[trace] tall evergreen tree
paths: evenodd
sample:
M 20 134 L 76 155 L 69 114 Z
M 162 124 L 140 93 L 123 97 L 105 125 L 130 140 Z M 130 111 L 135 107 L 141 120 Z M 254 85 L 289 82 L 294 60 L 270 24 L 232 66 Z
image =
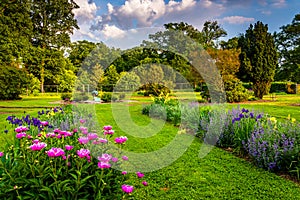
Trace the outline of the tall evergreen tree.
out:
M 239 57 L 241 64 L 239 71 L 239 77 L 243 80 L 249 80 L 253 83 L 253 87 L 254 95 L 262 100 L 264 94 L 268 93 L 275 74 L 275 70 L 277 66 L 278 62 L 278 58 L 275 43 L 272 35 L 268 31 L 268 25 L 264 25 L 262 22 L 258 21 L 253 25 L 251 24 L 245 34 L 240 37 L 239 41 L 239 45 L 241 48 L 241 53 Z

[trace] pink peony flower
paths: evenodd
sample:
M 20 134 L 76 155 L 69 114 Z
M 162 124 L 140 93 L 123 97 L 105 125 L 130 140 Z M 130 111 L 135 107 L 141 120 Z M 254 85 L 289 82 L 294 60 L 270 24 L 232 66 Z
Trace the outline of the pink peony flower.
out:
M 78 140 L 80 144 L 87 144 L 89 141 L 90 140 L 86 137 L 79 137 Z
M 126 143 L 125 142 L 129 139 L 125 136 L 123 136 L 115 138 L 115 143 L 120 144 Z
M 113 162 L 118 162 L 118 158 L 113 157 L 111 160 Z
M 90 155 L 90 151 L 87 149 L 79 149 L 81 150 L 77 150 L 77 155 L 81 158 L 87 157 L 88 160 L 90 158 L 89 153 Z
M 41 137 L 42 135 L 42 133 L 38 133 L 38 135 L 36 136 Z
M 127 171 L 122 171 L 122 175 L 126 175 L 127 173 Z
M 56 129 L 52 132 L 59 134 L 61 131 L 60 129 Z
M 113 135 L 114 134 L 114 130 L 105 130 L 103 134 L 106 135 Z
M 79 120 L 81 124 L 85 123 L 87 121 L 85 119 L 81 119 Z
M 64 150 L 60 148 L 52 147 L 51 149 L 46 152 L 49 157 L 56 157 L 63 156 L 65 154 Z
M 105 168 L 109 168 L 112 166 L 108 163 L 104 162 L 98 162 L 98 167 L 102 169 Z
M 89 140 L 93 140 L 98 138 L 98 135 L 95 133 L 88 133 L 87 136 Z
M 70 155 L 65 156 L 65 155 L 62 156 L 63 160 L 66 160 L 68 158 L 69 160 L 70 156 Z
M 138 178 L 143 178 L 144 176 L 144 174 L 140 172 L 135 173 L 137 174 Z
M 128 157 L 126 156 L 122 156 L 122 159 L 125 161 L 129 160 L 128 159 Z
M 73 129 L 73 133 L 77 133 L 79 131 L 77 129 Z
M 36 139 L 31 142 L 33 143 L 38 143 L 39 141 L 40 140 Z
M 26 137 L 26 133 L 25 132 L 21 132 L 16 134 L 16 138 L 20 139 L 24 137 Z
M 30 139 L 34 138 L 30 135 L 27 135 L 28 140 L 29 139 Z
M 128 193 L 132 193 L 134 188 L 133 186 L 127 185 L 122 185 L 122 187 L 121 187 L 123 191 L 123 192 Z
M 66 150 L 70 151 L 71 150 L 73 149 L 73 146 L 69 145 L 65 145 Z
M 49 124 L 49 122 L 47 121 L 41 121 L 41 125 L 44 126 L 48 126 Z
M 0 157 L 4 156 L 4 153 L 2 152 L 0 152 Z
M 74 135 L 73 134 L 73 133 L 66 131 L 60 131 L 59 134 L 60 135 L 65 137 L 70 136 Z
M 39 143 L 35 143 L 32 145 L 30 147 L 32 151 L 39 151 L 47 146 L 47 144 L 43 142 L 37 142 Z
M 46 136 L 46 138 L 50 138 L 48 137 L 52 138 L 56 137 L 56 134 L 52 132 L 51 133 L 47 133 Z
M 112 129 L 112 126 L 110 125 L 106 125 L 108 126 L 105 126 L 102 128 L 106 131 L 108 131 Z
M 28 130 L 28 127 L 24 126 L 20 126 L 16 128 L 15 131 L 16 132 L 18 133 L 25 132 Z
M 108 154 L 102 154 L 101 157 L 99 155 L 98 159 L 99 161 L 104 162 L 108 162 L 112 159 L 112 155 Z
M 144 181 L 141 183 L 145 186 L 148 186 L 148 183 L 145 181 Z

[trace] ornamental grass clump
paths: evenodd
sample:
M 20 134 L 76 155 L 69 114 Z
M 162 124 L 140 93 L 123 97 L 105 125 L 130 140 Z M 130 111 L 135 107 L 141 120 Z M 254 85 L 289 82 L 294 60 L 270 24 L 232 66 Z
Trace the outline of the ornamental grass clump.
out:
M 125 165 L 130 162 L 127 156 L 123 155 L 121 150 L 115 151 L 110 148 L 109 144 L 115 144 L 119 147 L 123 146 L 127 142 L 127 137 L 123 136 L 114 138 L 114 132 L 111 126 L 104 126 L 101 132 L 96 133 L 91 126 L 91 118 L 85 119 L 72 111 L 67 105 L 64 109 L 57 107 L 51 110 L 43 111 L 39 112 L 37 118 L 27 116 L 20 118 L 13 116 L 8 117 L 7 120 L 12 126 L 11 128 L 15 133 L 14 141 L 8 144 L 0 153 L 0 199 L 120 199 L 134 192 L 134 186 L 125 184 L 128 178 L 122 171 L 116 170 L 121 166 Z M 139 183 L 144 184 L 144 180 Z

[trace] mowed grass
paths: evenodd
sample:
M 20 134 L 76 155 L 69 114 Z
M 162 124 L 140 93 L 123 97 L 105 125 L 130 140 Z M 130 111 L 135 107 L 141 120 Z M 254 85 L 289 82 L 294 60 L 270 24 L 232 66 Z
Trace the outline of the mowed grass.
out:
M 145 178 L 148 182 L 147 193 L 137 191 L 132 195 L 136 199 L 300 199 L 300 187 L 295 183 L 263 170 L 244 160 L 236 157 L 230 153 L 218 148 L 213 148 L 211 152 L 203 158 L 198 157 L 201 144 L 198 138 L 194 138 L 194 140 L 185 153 L 173 163 L 159 170 L 147 173 Z M 171 125 L 167 124 L 156 134 L 148 138 L 144 138 L 132 137 L 131 132 L 125 132 L 116 125 L 121 122 L 116 121 L 112 115 L 111 104 L 97 105 L 96 108 L 98 119 L 101 125 L 111 124 L 118 135 L 126 135 L 129 139 L 126 146 L 127 150 L 141 153 L 154 151 L 164 147 L 178 134 L 178 128 Z M 136 104 L 129 107 L 132 119 L 136 123 L 141 126 L 145 126 L 150 121 L 148 117 L 141 114 L 141 105 Z M 166 155 L 160 155 L 161 159 Z M 135 134 L 140 131 L 137 129 Z M 131 125 L 128 119 L 128 125 Z M 130 175 L 134 177 L 135 173 Z
M 141 185 L 142 190 L 136 189 L 131 196 L 134 199 L 218 199 L 300 199 L 300 186 L 293 182 L 285 179 L 277 175 L 258 168 L 252 164 L 242 159 L 236 157 L 230 153 L 218 148 L 213 148 L 205 158 L 199 158 L 199 152 L 202 145 L 198 138 L 194 138 L 193 142 L 179 158 L 174 162 L 161 169 L 147 173 L 144 179 L 148 181 L 149 186 L 145 187 Z M 162 125 L 161 129 L 148 137 L 145 137 L 145 133 L 133 126 L 132 123 L 142 127 L 148 125 L 150 129 L 160 125 L 159 120 L 152 120 L 147 116 L 141 114 L 142 105 L 144 101 L 138 98 L 139 102 L 123 103 L 118 103 L 119 107 L 114 107 L 113 111 L 110 104 L 105 104 L 95 105 L 96 116 L 100 126 L 111 124 L 118 135 L 126 135 L 129 139 L 125 147 L 126 150 L 138 153 L 150 152 L 161 149 L 170 143 L 178 133 L 178 128 L 168 123 Z M 0 121 L 1 134 L 0 139 L 1 144 L 5 143 L 3 137 L 14 137 L 14 133 L 8 133 L 8 135 L 4 135 L 3 131 L 6 117 L 12 113 L 21 116 L 25 113 L 36 115 L 37 110 L 36 106 L 44 107 L 51 106 L 56 106 L 51 102 L 59 100 L 54 98 L 44 98 L 40 100 L 35 98 L 30 98 L 23 101 L 13 101 L 9 103 L 1 101 L 0 106 L 9 107 L 1 109 Z M 298 101 L 299 96 L 288 97 L 285 95 L 284 99 L 280 102 L 280 96 L 277 97 L 277 102 L 269 102 L 242 104 L 239 107 L 244 107 L 264 110 L 272 115 L 284 118 L 289 114 L 294 117 L 299 121 L 300 117 L 297 116 L 298 108 L 290 105 Z M 126 108 L 131 115 L 127 118 L 118 118 L 117 116 L 125 116 Z M 230 104 L 228 108 L 233 106 L 237 106 L 237 104 Z M 13 104 L 16 107 L 24 107 L 24 109 L 17 108 L 13 108 Z M 129 127 L 125 132 L 123 126 Z M 129 174 L 129 176 L 135 177 L 135 174 Z M 132 182 L 128 182 L 128 184 L 137 184 Z M 162 154 L 158 159 L 163 158 Z M 139 134 L 144 137 L 138 137 Z

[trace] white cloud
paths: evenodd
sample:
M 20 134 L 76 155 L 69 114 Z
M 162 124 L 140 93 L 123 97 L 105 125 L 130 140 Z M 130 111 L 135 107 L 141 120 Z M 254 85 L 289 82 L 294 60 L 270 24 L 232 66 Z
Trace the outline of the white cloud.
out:
M 272 2 L 272 6 L 280 8 L 285 6 L 286 4 L 286 0 L 273 0 Z
M 102 32 L 106 39 L 107 38 L 123 38 L 125 35 L 125 31 L 124 31 L 121 29 L 120 29 L 114 25 L 110 25 L 112 26 L 106 24 L 101 32 Z
M 77 20 L 80 22 L 78 23 L 82 23 L 86 21 L 92 20 L 96 16 L 96 12 L 98 9 L 95 3 L 89 3 L 89 1 L 87 0 L 75 0 L 76 3 L 80 8 L 73 11 Z
M 249 22 L 252 22 L 256 19 L 252 18 L 249 18 L 241 16 L 227 16 L 229 17 L 225 17 L 219 20 L 222 22 L 223 22 L 231 24 L 241 24 Z

